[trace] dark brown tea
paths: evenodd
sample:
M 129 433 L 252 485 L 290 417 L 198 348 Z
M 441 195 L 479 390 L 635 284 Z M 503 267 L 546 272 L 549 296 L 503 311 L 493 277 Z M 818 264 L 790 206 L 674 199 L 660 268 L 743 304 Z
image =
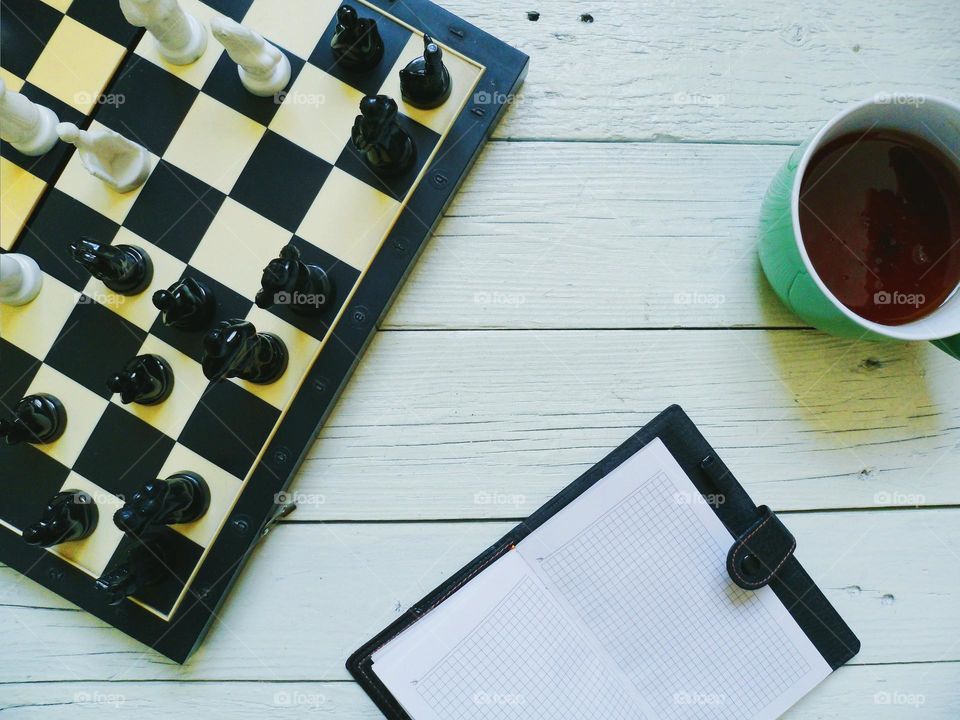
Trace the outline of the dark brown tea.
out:
M 939 149 L 924 140 L 899 131 L 879 130 L 844 135 L 823 146 L 812 158 L 802 183 L 799 216 L 804 245 L 818 274 L 840 302 L 861 317 L 884 325 L 899 325 L 922 318 L 939 308 L 960 285 L 960 168 Z

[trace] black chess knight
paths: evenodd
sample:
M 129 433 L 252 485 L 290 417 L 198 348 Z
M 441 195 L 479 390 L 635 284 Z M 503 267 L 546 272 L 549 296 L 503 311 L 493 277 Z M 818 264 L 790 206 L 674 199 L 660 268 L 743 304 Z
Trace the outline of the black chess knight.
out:
M 289 244 L 281 250 L 279 258 L 272 260 L 263 271 L 261 282 L 261 289 L 256 296 L 256 303 L 258 307 L 266 309 L 276 305 L 289 305 L 294 312 L 306 315 L 317 314 L 323 311 L 332 300 L 332 285 L 326 272 L 318 266 L 304 263 L 301 259 L 301 253 L 296 246 Z
M 108 604 L 116 605 L 146 587 L 157 583 L 171 575 L 167 568 L 163 548 L 160 542 L 154 539 L 134 542 L 121 562 L 108 569 L 95 583 L 95 587 L 106 595 Z
M 155 405 L 167 399 L 172 391 L 174 384 L 174 374 L 168 363 L 162 357 L 152 354 L 145 354 L 134 357 L 126 363 L 121 371 L 110 376 L 107 381 L 108 388 L 114 393 L 120 393 L 121 402 L 125 404 L 134 403 L 145 405 Z
M 166 480 L 160 479 L 147 482 L 133 494 L 129 500 L 114 514 L 114 524 L 125 532 L 139 537 L 151 526 L 194 522 L 205 514 L 210 505 L 210 491 L 204 479 L 195 473 L 184 471 L 170 476 Z
M 98 509 L 92 497 L 86 493 L 76 490 L 67 490 L 58 493 L 50 500 L 43 512 L 40 521 L 24 530 L 23 537 L 26 543 L 34 546 L 49 547 L 63 543 L 83 539 L 92 534 L 96 527 L 98 519 Z
M 48 394 L 41 393 L 28 396 L 19 401 L 14 408 L 12 419 L 0 419 L 0 435 L 9 446 L 21 443 L 42 444 L 53 442 L 61 437 L 66 427 L 67 419 L 65 408 L 57 398 Z
M 220 322 L 204 337 L 202 367 L 205 376 L 210 380 L 216 382 L 235 377 L 257 384 L 268 384 L 278 380 L 285 370 L 288 360 L 288 351 L 282 340 L 275 335 L 268 333 L 258 333 L 252 323 L 237 318 Z
M 443 62 L 441 49 L 428 34 L 423 36 L 424 51 L 422 56 L 411 61 L 399 72 L 402 98 L 405 102 L 415 107 L 423 109 L 433 109 L 444 103 L 450 96 L 452 85 L 449 72 Z
M 154 306 L 161 311 L 161 322 L 167 326 L 188 330 L 198 330 L 208 325 L 214 313 L 216 305 L 213 293 L 201 282 L 193 278 L 185 277 L 164 290 L 155 291 L 152 299 Z
M 88 238 L 84 238 L 70 244 L 69 248 L 73 259 L 94 277 L 101 281 L 111 290 L 119 294 L 131 296 L 140 293 L 150 284 L 153 274 L 152 262 L 147 254 L 142 249 L 128 245 L 111 245 L 97 242 Z
M 379 63 L 384 53 L 384 46 L 375 20 L 370 18 L 362 18 L 352 6 L 344 5 L 339 8 L 337 15 L 337 24 L 331 42 L 331 49 L 340 66 L 353 71 L 363 71 L 371 69 Z
M 399 175 L 409 170 L 416 160 L 416 148 L 412 139 L 400 126 L 397 120 L 398 106 L 393 99 L 383 95 L 364 97 L 360 104 L 361 115 L 357 116 L 352 131 L 352 140 L 356 149 L 365 156 L 367 162 L 377 173 L 387 176 Z

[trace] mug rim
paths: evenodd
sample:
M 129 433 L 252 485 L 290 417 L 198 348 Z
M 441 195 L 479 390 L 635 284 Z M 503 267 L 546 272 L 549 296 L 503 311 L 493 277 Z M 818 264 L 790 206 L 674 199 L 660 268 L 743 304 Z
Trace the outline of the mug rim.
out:
M 960 120 L 960 103 L 939 96 L 913 92 L 895 92 L 891 93 L 878 93 L 872 97 L 858 102 L 846 108 L 827 121 L 811 139 L 798 164 L 791 191 L 791 211 L 794 241 L 808 274 L 834 307 L 849 319 L 864 329 L 893 339 L 904 340 L 935 340 L 948 338 L 960 334 L 960 324 L 951 330 L 923 329 L 923 321 L 930 319 L 941 308 L 936 308 L 933 312 L 905 325 L 886 325 L 868 320 L 851 310 L 838 299 L 824 282 L 812 264 L 805 245 L 800 225 L 799 212 L 801 186 L 812 157 L 822 144 L 823 138 L 848 116 L 866 107 L 887 105 L 879 100 L 883 97 L 917 99 L 924 104 L 930 102 L 944 106 L 955 113 Z M 909 330 L 903 330 L 908 326 L 914 326 Z

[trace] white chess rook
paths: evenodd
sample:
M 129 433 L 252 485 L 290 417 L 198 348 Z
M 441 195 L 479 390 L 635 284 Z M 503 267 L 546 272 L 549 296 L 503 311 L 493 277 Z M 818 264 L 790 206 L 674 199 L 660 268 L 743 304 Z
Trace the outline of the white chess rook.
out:
M 33 102 L 20 93 L 7 89 L 4 81 L 0 78 L 0 137 L 11 144 L 13 148 L 26 155 L 33 156 L 43 155 L 51 149 L 58 139 L 56 128 L 58 121 L 56 114 L 50 109 Z
M 196 61 L 205 51 L 207 44 L 207 31 L 200 21 L 183 11 L 176 0 L 120 0 L 120 7 L 127 21 L 136 26 L 143 27 L 155 38 L 159 54 L 170 63 L 178 65 L 185 65 Z
M 150 174 L 152 162 L 149 153 L 141 146 L 108 129 L 82 130 L 72 123 L 60 123 L 56 128 L 61 139 L 77 147 L 82 164 L 90 173 L 121 193 L 129 192 L 142 185 Z
M 43 275 L 37 263 L 31 258 L 25 255 L 16 253 L 0 254 L 0 304 L 16 306 L 23 305 L 32 301 L 41 290 Z
M 238 70 L 241 81 L 246 89 L 253 94 L 260 96 L 267 97 L 277 94 L 285 88 L 291 78 L 291 65 L 285 54 L 254 31 L 224 17 L 216 17 L 211 22 L 211 28 L 214 36 L 224 47 L 230 58 L 238 64 Z

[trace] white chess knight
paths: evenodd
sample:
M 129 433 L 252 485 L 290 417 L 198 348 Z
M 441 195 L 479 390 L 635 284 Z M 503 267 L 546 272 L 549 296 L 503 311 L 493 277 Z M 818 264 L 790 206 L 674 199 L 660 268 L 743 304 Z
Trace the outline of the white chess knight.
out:
M 241 81 L 246 89 L 253 94 L 265 97 L 275 95 L 285 88 L 291 78 L 291 65 L 285 54 L 254 31 L 224 17 L 216 17 L 211 22 L 211 28 L 214 36 L 224 47 L 230 58 L 238 64 L 238 70 Z
M 42 155 L 49 151 L 58 140 L 56 129 L 58 119 L 55 113 L 49 108 L 36 104 L 20 93 L 7 89 L 4 81 L 0 78 L 0 137 L 11 144 L 13 148 L 26 155 L 33 156 Z
M 185 65 L 196 61 L 205 51 L 208 39 L 206 29 L 200 21 L 183 11 L 177 0 L 120 0 L 120 7 L 127 21 L 136 26 L 145 28 L 155 39 L 158 51 L 163 58 L 172 64 Z
M 111 130 L 104 128 L 87 131 L 81 130 L 74 124 L 64 122 L 57 125 L 57 131 L 61 139 L 77 147 L 81 162 L 90 173 L 121 193 L 129 192 L 137 188 L 145 182 L 152 169 L 151 157 L 145 148 Z
M 15 253 L 0 254 L 0 304 L 16 306 L 27 304 L 33 300 L 39 293 L 42 285 L 43 274 L 35 261 L 26 255 Z

